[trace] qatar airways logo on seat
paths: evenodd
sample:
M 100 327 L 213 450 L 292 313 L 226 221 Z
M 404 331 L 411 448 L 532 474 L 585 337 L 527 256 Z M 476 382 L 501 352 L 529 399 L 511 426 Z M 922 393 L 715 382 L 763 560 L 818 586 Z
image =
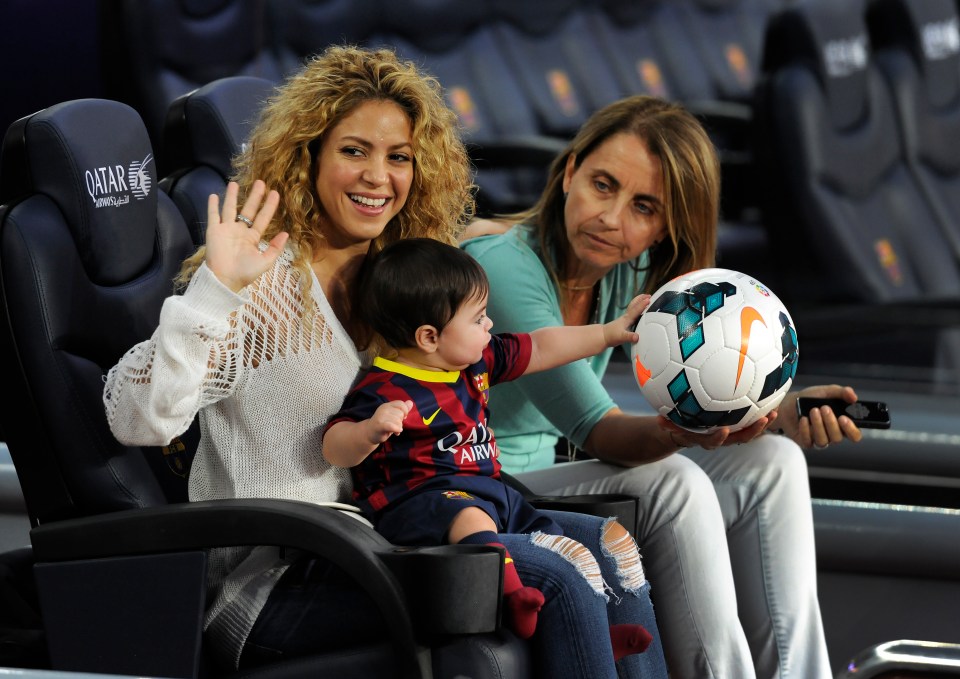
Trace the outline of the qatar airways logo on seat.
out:
M 103 166 L 86 170 L 84 174 L 86 189 L 92 200 L 95 208 L 118 207 L 128 204 L 131 199 L 142 200 L 149 195 L 153 182 L 149 167 L 154 159 L 151 153 L 142 159 L 132 161 L 126 166 L 120 164 Z
M 960 29 L 958 29 L 958 19 L 954 17 L 945 21 L 928 23 L 922 27 L 922 45 L 925 58 L 931 61 L 945 59 L 960 52 Z
M 868 40 L 864 33 L 844 39 L 840 39 L 828 42 L 824 48 L 824 60 L 827 72 L 830 77 L 845 77 L 862 70 L 866 68 L 868 56 Z

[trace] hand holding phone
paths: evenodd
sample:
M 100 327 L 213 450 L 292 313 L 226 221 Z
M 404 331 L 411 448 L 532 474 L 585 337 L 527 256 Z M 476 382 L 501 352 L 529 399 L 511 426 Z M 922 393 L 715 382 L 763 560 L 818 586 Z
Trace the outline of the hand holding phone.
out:
M 857 401 L 850 404 L 842 399 L 798 397 L 797 402 L 798 416 L 808 416 L 812 409 L 827 405 L 832 409 L 836 416 L 846 415 L 860 428 L 888 429 L 891 425 L 891 421 L 888 407 L 886 403 L 878 401 Z

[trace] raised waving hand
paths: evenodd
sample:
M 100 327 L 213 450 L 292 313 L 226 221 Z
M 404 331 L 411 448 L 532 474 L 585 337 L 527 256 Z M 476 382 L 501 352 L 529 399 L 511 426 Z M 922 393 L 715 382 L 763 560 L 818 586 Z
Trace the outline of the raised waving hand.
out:
M 256 180 L 242 208 L 238 212 L 237 203 L 239 188 L 236 182 L 230 182 L 227 186 L 221 211 L 218 196 L 214 193 L 208 199 L 208 223 L 206 233 L 206 264 L 222 283 L 235 292 L 239 292 L 273 266 L 277 258 L 282 252 L 288 237 L 287 232 L 282 232 L 273 237 L 264 250 L 260 249 L 261 240 L 279 204 L 279 194 L 274 190 L 267 191 L 264 181 Z

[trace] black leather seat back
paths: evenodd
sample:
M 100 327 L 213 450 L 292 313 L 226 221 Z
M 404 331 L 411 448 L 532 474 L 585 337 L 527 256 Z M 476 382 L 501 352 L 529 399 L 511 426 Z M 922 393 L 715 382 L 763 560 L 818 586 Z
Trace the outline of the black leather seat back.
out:
M 836 3 L 829 0 L 811 0 L 787 9 L 772 21 L 767 36 L 763 79 L 756 101 L 759 134 L 757 153 L 762 163 L 764 215 L 783 267 L 789 298 L 799 304 L 848 300 L 881 301 L 956 295 L 960 288 L 960 275 L 932 211 L 908 169 L 900 144 L 897 121 L 890 93 L 872 61 L 861 0 Z
M 900 0 L 875 0 L 868 6 L 867 21 L 878 64 L 893 90 L 907 162 L 932 204 L 955 255 L 960 259 L 960 147 L 957 142 L 960 137 L 960 20 L 955 0 L 925 0 L 919 3 Z
M 591 28 L 597 41 L 608 55 L 613 70 L 625 92 L 649 94 L 667 99 L 690 99 L 707 98 L 711 87 L 707 73 L 692 50 L 664 51 L 661 45 L 662 40 L 678 39 L 682 32 L 682 27 L 666 3 L 659 0 L 648 0 L 627 3 L 616 0 L 597 0 L 595 9 L 588 11 Z M 669 60 L 674 55 L 677 61 Z
M 295 72 L 309 58 L 331 44 L 349 44 L 375 46 L 382 42 L 377 36 L 382 30 L 383 0 L 270 0 L 262 3 L 266 11 L 281 72 L 285 75 Z
M 540 134 L 540 124 L 535 111 L 511 66 L 497 46 L 490 24 L 489 8 L 483 3 L 463 3 L 458 0 L 412 0 L 404 3 L 387 3 L 383 9 L 384 25 L 391 31 L 384 39 L 397 49 L 399 55 L 418 64 L 441 83 L 447 103 L 458 116 L 462 132 L 477 166 L 476 178 L 478 210 L 482 214 L 507 212 L 525 208 L 534 202 L 545 181 L 545 166 L 525 167 L 523 161 L 525 144 Z
M 565 75 L 574 91 L 569 96 L 578 98 L 588 114 L 636 91 L 624 87 L 617 77 L 610 56 L 596 37 L 589 22 L 598 9 L 596 0 L 570 0 L 547 3 L 521 3 L 504 0 L 492 0 L 502 49 L 519 73 L 526 73 L 529 67 L 535 66 L 536 70 L 529 71 L 530 77 L 538 73 L 543 84 L 548 85 L 555 102 L 562 105 L 567 101 L 562 97 Z
M 0 333 L 8 363 L 5 380 L 8 398 L 3 413 L 3 426 L 33 523 L 184 499 L 190 447 L 178 441 L 162 453 L 119 444 L 108 429 L 102 401 L 103 376 L 132 345 L 150 336 L 157 323 L 162 302 L 171 292 L 173 278 L 193 246 L 179 212 L 158 187 L 153 153 L 143 121 L 131 107 L 116 102 L 88 99 L 58 104 L 14 123 L 4 138 L 0 198 L 3 204 L 0 237 L 0 272 L 5 320 Z
M 508 0 L 487 0 L 492 13 L 491 26 L 497 39 L 497 48 L 515 72 L 526 96 L 538 117 L 540 133 L 564 137 L 572 136 L 592 112 L 593 104 L 590 93 L 581 76 L 580 65 L 572 63 L 562 45 L 562 32 L 559 28 L 576 8 L 578 0 L 558 0 L 548 3 L 519 3 Z M 611 70 L 604 69 L 594 74 L 598 81 L 607 81 L 615 93 L 619 88 Z
M 247 76 L 236 76 L 217 80 L 180 97 L 170 107 L 164 129 L 162 186 L 173 199 L 188 225 L 193 240 L 198 245 L 204 242 L 207 215 L 206 208 L 209 195 L 222 193 L 232 174 L 231 161 L 243 148 L 263 106 L 274 90 L 275 83 L 266 79 Z
M 105 0 L 102 9 L 104 20 L 115 24 L 108 39 L 122 39 L 114 63 L 108 64 L 116 80 L 123 80 L 121 100 L 133 102 L 146 123 L 155 148 L 160 148 L 160 136 L 166 111 L 175 98 L 217 78 L 238 75 L 248 75 L 277 80 L 282 74 L 273 46 L 273 37 L 266 16 L 267 3 L 260 0 Z
M 727 101 L 750 101 L 759 71 L 763 47 L 764 30 L 771 11 L 767 0 L 675 0 L 686 30 L 688 46 L 698 51 L 701 61 L 710 78 L 714 98 Z M 672 49 L 683 49 L 683 44 L 673 43 Z

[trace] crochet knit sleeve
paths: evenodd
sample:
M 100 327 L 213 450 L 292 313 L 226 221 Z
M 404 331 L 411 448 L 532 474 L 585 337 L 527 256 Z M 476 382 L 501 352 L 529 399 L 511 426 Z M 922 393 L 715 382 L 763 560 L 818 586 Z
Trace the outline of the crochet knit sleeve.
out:
M 242 334 L 237 331 L 239 310 L 250 302 L 251 294 L 248 288 L 237 295 L 224 286 L 204 264 L 197 270 L 183 295 L 175 295 L 165 300 L 161 311 L 159 324 L 151 338 L 132 347 L 106 375 L 103 397 L 108 421 L 115 438 L 128 445 L 165 445 L 188 428 L 201 408 L 229 395 L 235 388 L 246 364 Z M 275 277 L 275 269 L 261 278 Z

